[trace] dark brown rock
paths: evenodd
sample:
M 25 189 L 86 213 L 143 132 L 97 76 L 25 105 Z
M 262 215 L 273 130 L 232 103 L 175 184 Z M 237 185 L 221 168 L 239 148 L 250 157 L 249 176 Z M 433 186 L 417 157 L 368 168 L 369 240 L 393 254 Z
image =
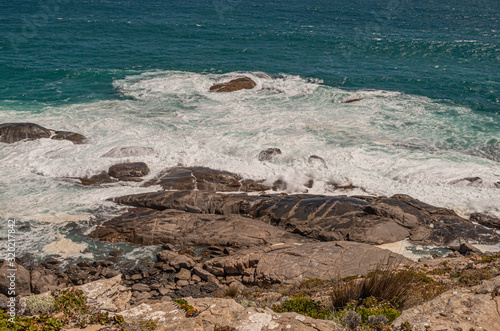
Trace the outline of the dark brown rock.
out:
M 118 181 L 117 179 L 111 178 L 107 172 L 104 171 L 96 175 L 89 177 L 79 178 L 80 182 L 84 185 L 98 185 L 108 183 L 114 183 Z
M 449 184 L 453 185 L 458 184 L 466 185 L 471 186 L 475 186 L 483 184 L 483 180 L 479 177 L 468 177 L 464 178 L 451 181 Z
M 342 102 L 345 103 L 350 103 L 357 102 L 363 100 L 360 98 L 356 98 L 354 99 L 350 99 Z
M 244 180 L 238 175 L 230 172 L 202 167 L 173 167 L 160 172 L 155 178 L 145 183 L 144 186 L 161 185 L 164 190 L 193 190 L 226 192 L 235 191 L 260 191 L 269 189 L 270 188 L 258 182 L 249 179 Z
M 42 138 L 50 138 L 51 134 L 50 130 L 47 129 L 39 125 L 32 123 L 5 123 L 0 125 L 0 142 L 9 143 L 14 143 L 23 140 L 34 140 Z
M 123 215 L 106 222 L 92 232 L 89 236 L 113 242 L 122 241 L 140 244 L 155 245 L 160 245 L 168 243 L 179 245 L 189 245 L 204 246 L 217 245 L 224 246 L 245 247 L 290 241 L 303 241 L 304 239 L 258 220 L 253 220 L 243 216 L 233 214 L 228 215 L 198 214 L 184 212 L 177 210 L 167 210 L 161 211 L 145 208 L 132 209 Z M 168 261 L 178 253 L 168 251 L 161 251 L 158 256 L 158 261 Z
M 65 286 L 62 285 L 64 284 L 60 284 L 57 277 L 49 271 L 42 268 L 43 267 L 34 268 L 31 272 L 31 288 L 33 293 L 38 294 L 44 293 L 48 291 L 52 291 Z
M 208 89 L 212 92 L 232 92 L 244 89 L 253 89 L 256 85 L 256 83 L 251 79 L 247 77 L 243 77 L 235 79 L 234 79 L 228 82 L 215 84 Z
M 150 208 L 158 210 L 176 209 L 190 212 L 227 215 L 238 214 L 252 217 L 279 227 L 283 230 L 314 239 L 325 241 L 348 240 L 376 244 L 398 241 L 408 237 L 415 243 L 445 246 L 456 245 L 466 241 L 473 241 L 484 244 L 497 244 L 500 240 L 497 233 L 458 216 L 451 210 L 431 206 L 405 195 L 398 195 L 391 198 L 364 197 L 363 199 L 343 196 L 331 197 L 308 195 L 282 195 L 250 196 L 242 194 L 221 194 L 197 191 L 184 191 L 172 192 L 159 192 L 126 196 L 112 199 L 116 202 L 133 206 Z M 219 219 L 203 216 L 212 223 Z M 107 237 L 106 233 L 101 233 L 99 237 Z M 151 217 L 159 217 L 160 213 Z M 194 216 L 187 216 L 189 220 Z
M 78 133 L 65 131 L 55 131 L 55 135 L 51 137 L 51 139 L 58 140 L 68 140 L 74 143 L 75 144 L 82 144 L 86 142 L 87 138 L 84 136 Z
M 266 150 L 262 150 L 259 154 L 259 158 L 258 156 L 259 161 L 269 161 L 273 159 L 276 155 L 281 155 L 282 153 L 282 151 L 278 148 L 267 148 Z
M 474 213 L 470 215 L 470 221 L 476 222 L 482 225 L 493 228 L 500 229 L 500 219 L 480 213 Z
M 124 163 L 111 166 L 108 171 L 108 174 L 112 177 L 122 180 L 126 180 L 130 178 L 138 177 L 142 177 L 148 174 L 150 170 L 147 165 L 143 162 L 134 162 L 132 163 Z

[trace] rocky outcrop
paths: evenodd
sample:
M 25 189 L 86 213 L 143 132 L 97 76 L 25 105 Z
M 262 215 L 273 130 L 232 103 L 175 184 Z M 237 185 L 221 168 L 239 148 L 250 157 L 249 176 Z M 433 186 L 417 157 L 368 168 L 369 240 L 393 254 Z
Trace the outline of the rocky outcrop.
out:
M 470 221 L 479 223 L 479 224 L 492 228 L 500 229 L 500 219 L 485 214 L 479 213 L 474 213 L 470 215 Z
M 491 244 L 498 243 L 500 238 L 495 232 L 460 217 L 450 210 L 431 206 L 405 195 L 397 195 L 390 198 L 366 197 L 349 197 L 341 196 L 331 197 L 308 195 L 280 195 L 250 196 L 243 194 L 221 194 L 197 191 L 164 191 L 126 196 L 113 199 L 117 203 L 138 207 L 144 207 L 158 210 L 175 209 L 196 213 L 217 214 L 240 214 L 244 216 L 255 218 L 290 232 L 321 241 L 347 240 L 373 244 L 378 244 L 394 242 L 407 238 L 416 243 L 442 246 L 459 245 L 463 242 Z
M 83 185 L 99 185 L 109 183 L 114 183 L 118 181 L 117 179 L 111 178 L 111 177 L 106 171 L 102 171 L 102 172 L 96 175 L 89 177 L 78 178 Z
M 122 276 L 118 274 L 116 277 L 100 280 L 76 287 L 82 290 L 87 298 L 87 303 L 98 311 L 103 310 L 111 312 L 116 312 L 130 308 L 131 291 L 130 288 L 123 285 Z
M 7 143 L 13 143 L 24 140 L 34 140 L 44 138 L 49 138 L 57 140 L 69 140 L 76 144 L 84 143 L 87 139 L 82 135 L 77 133 L 64 131 L 57 131 L 45 128 L 39 125 L 32 123 L 5 123 L 0 125 L 0 142 Z
M 232 92 L 244 89 L 253 89 L 256 85 L 256 83 L 251 79 L 247 77 L 240 77 L 242 78 L 237 78 L 225 83 L 221 83 L 215 84 L 208 89 L 212 92 Z
M 314 319 L 294 313 L 286 313 L 278 314 L 269 309 L 251 308 L 244 308 L 232 299 L 210 298 L 186 298 L 188 303 L 198 312 L 194 317 L 187 317 L 184 311 L 171 301 L 166 301 L 154 304 L 143 304 L 128 310 L 119 313 L 127 320 L 144 320 L 151 319 L 159 322 L 156 330 L 169 331 L 185 330 L 200 331 L 212 331 L 217 325 L 217 330 L 267 330 L 336 331 L 345 330 L 342 326 L 332 321 Z
M 434 330 L 500 330 L 500 277 L 483 282 L 483 284 L 470 288 L 459 288 L 450 290 L 444 293 L 433 300 L 412 308 L 405 311 L 393 322 L 393 326 L 398 326 L 407 321 L 413 326 L 415 331 Z
M 140 177 L 146 176 L 150 171 L 147 165 L 143 162 L 134 162 L 132 163 L 124 163 L 118 164 L 111 166 L 108 170 L 108 174 L 112 177 L 116 178 L 123 181 L 141 181 Z
M 166 190 L 189 190 L 212 191 L 225 192 L 248 191 L 261 191 L 270 189 L 269 187 L 252 180 L 245 180 L 240 176 L 230 172 L 212 169 L 204 167 L 175 167 L 166 169 L 158 174 L 155 178 L 145 183 L 144 186 L 159 185 Z
M 398 254 L 366 244 L 351 242 L 341 241 L 337 242 L 324 242 L 297 244 L 282 244 L 239 251 L 229 256 L 215 258 L 205 262 L 204 266 L 207 271 L 217 276 L 240 276 L 243 283 L 256 284 L 292 283 L 297 284 L 308 279 L 317 278 L 325 280 L 332 280 L 354 275 L 363 275 L 377 268 L 381 268 L 387 264 L 411 264 L 412 262 Z
M 198 211 L 193 208 L 191 213 L 169 209 L 162 211 L 146 208 L 135 208 L 122 215 L 106 222 L 101 226 L 95 229 L 89 236 L 113 242 L 124 241 L 137 244 L 152 245 L 174 244 L 179 245 L 212 246 L 210 245 L 222 246 L 247 247 L 284 242 L 303 242 L 308 240 L 258 220 L 253 220 L 236 214 L 222 215 L 192 213 Z

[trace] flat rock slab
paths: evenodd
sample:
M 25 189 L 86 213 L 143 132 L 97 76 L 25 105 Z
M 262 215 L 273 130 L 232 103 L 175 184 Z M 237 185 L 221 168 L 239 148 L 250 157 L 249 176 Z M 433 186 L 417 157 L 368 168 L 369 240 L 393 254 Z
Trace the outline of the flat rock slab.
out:
M 164 190 L 194 190 L 219 192 L 256 191 L 264 191 L 271 188 L 256 181 L 244 179 L 237 174 L 225 171 L 213 169 L 205 167 L 174 167 L 166 169 L 161 172 L 153 179 L 145 183 L 144 186 L 160 185 Z
M 9 144 L 24 140 L 35 140 L 43 138 L 50 138 L 56 140 L 68 140 L 76 144 L 82 144 L 88 139 L 81 134 L 65 131 L 57 131 L 45 128 L 37 124 L 31 123 L 4 123 L 0 125 L 0 142 L 7 143 Z
M 399 241 L 408 238 L 414 243 L 444 246 L 459 245 L 463 242 L 486 244 L 499 244 L 500 236 L 493 231 L 456 215 L 452 210 L 431 206 L 405 195 L 399 195 L 391 198 L 379 197 L 361 197 L 298 195 L 274 195 L 252 196 L 244 194 L 224 194 L 196 191 L 161 191 L 152 193 L 125 196 L 113 199 L 116 203 L 139 207 L 145 207 L 159 210 L 174 209 L 197 213 L 218 214 L 239 214 L 256 218 L 290 232 L 321 241 L 331 241 L 346 240 L 374 244 L 381 244 Z
M 398 254 L 366 244 L 352 242 L 340 241 L 338 242 L 323 242 L 299 244 L 288 244 L 274 245 L 270 247 L 243 250 L 226 257 L 220 257 L 207 261 L 204 265 L 207 271 L 217 276 L 247 275 L 242 282 L 254 284 L 272 284 L 276 283 L 295 284 L 314 278 L 325 280 L 332 280 L 355 275 L 364 275 L 377 268 L 381 268 L 386 265 L 407 264 L 413 264 L 413 262 Z
M 281 229 L 258 220 L 252 219 L 235 214 L 223 215 L 190 213 L 177 210 L 166 210 L 162 211 L 146 208 L 133 208 L 124 214 L 104 223 L 90 234 L 91 237 L 113 242 L 124 241 L 137 244 L 152 245 L 161 245 L 165 244 L 207 246 L 215 245 L 220 246 L 248 247 L 287 242 L 305 242 L 313 240 L 295 235 Z
M 402 313 L 393 323 L 394 326 L 398 326 L 407 321 L 413 326 L 415 331 L 434 330 L 483 330 L 487 331 L 500 330 L 500 295 L 499 291 L 500 285 L 500 277 L 483 282 L 483 284 L 470 288 L 462 288 L 454 289 L 444 293 L 433 300 L 407 310 Z
M 151 319 L 159 322 L 156 330 L 167 331 L 213 331 L 217 324 L 220 328 L 226 327 L 227 329 L 253 331 L 267 330 L 334 331 L 346 330 L 344 327 L 332 321 L 314 319 L 294 313 L 286 313 L 278 314 L 269 309 L 251 308 L 244 308 L 232 299 L 212 298 L 185 298 L 189 304 L 200 313 L 193 317 L 186 317 L 184 311 L 171 301 L 167 301 L 154 304 L 143 304 L 128 310 L 118 313 L 128 320 L 144 320 Z

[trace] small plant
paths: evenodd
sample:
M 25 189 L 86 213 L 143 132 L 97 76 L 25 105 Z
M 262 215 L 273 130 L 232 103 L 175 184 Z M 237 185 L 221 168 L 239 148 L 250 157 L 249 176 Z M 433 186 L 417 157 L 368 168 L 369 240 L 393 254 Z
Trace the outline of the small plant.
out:
M 182 309 L 186 312 L 186 317 L 193 317 L 197 316 L 199 312 L 192 306 L 188 304 L 188 302 L 184 299 L 178 299 L 174 300 L 175 305 L 176 304 Z
M 48 313 L 52 312 L 55 308 L 55 300 L 52 296 L 40 295 L 32 295 L 25 298 L 26 309 L 25 312 L 28 315 L 32 315 L 40 313 Z
M 239 293 L 239 289 L 237 285 L 233 284 L 231 284 L 224 292 L 224 297 L 236 298 L 237 297 Z
M 408 321 L 406 321 L 400 325 L 400 330 L 403 331 L 412 331 L 413 329 L 411 325 Z
M 465 270 L 458 281 L 459 284 L 467 286 L 472 286 L 477 285 L 483 280 L 492 279 L 495 275 L 495 274 L 492 270 L 488 268 L 483 268 L 485 269 L 473 269 Z
M 342 319 L 342 324 L 343 324 L 350 329 L 354 329 L 360 324 L 362 320 L 360 315 L 357 312 L 350 310 L 345 313 L 345 314 Z
M 69 321 L 74 319 L 75 317 L 88 314 L 89 313 L 89 309 L 86 303 L 86 298 L 83 294 L 83 291 L 73 288 L 69 290 L 61 290 L 53 291 L 52 295 L 55 299 L 55 310 L 63 312 L 65 316 Z
M 279 313 L 288 312 L 294 312 L 318 319 L 325 319 L 331 315 L 331 310 L 327 309 L 322 306 L 321 302 L 306 298 L 303 294 L 297 294 L 292 296 L 290 300 L 285 301 L 282 305 L 274 305 L 270 308 L 274 311 Z

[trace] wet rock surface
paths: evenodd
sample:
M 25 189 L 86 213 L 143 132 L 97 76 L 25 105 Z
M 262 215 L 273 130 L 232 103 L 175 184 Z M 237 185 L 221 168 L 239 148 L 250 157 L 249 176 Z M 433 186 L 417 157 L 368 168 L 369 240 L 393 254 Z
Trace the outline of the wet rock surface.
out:
M 265 222 L 289 232 L 320 241 L 331 241 L 346 240 L 374 244 L 391 243 L 407 238 L 416 243 L 442 246 L 459 245 L 463 242 L 490 244 L 499 243 L 499 237 L 496 233 L 459 216 L 451 210 L 431 206 L 405 195 L 396 195 L 391 198 L 365 197 L 348 197 L 342 196 L 330 197 L 310 195 L 278 195 L 250 196 L 243 194 L 224 194 L 196 191 L 162 191 L 158 192 L 125 196 L 113 199 L 116 203 L 159 210 L 174 209 L 195 213 L 228 215 L 237 214 Z
M 247 191 L 262 191 L 270 188 L 258 182 L 251 180 L 245 180 L 239 175 L 229 172 L 203 167 L 174 167 L 166 169 L 158 174 L 155 178 L 145 183 L 144 186 L 159 185 L 166 190 L 189 190 L 212 191 L 226 192 Z
M 237 78 L 225 83 L 220 83 L 212 85 L 209 90 L 212 92 L 232 92 L 244 89 L 253 89 L 256 85 L 256 83 L 251 79 L 247 77 L 240 77 L 242 78 Z
M 56 140 L 68 140 L 76 144 L 81 144 L 86 142 L 87 138 L 80 134 L 74 132 L 62 131 L 58 131 L 45 128 L 37 124 L 31 123 L 4 123 L 0 125 L 0 142 L 9 143 L 9 144 L 24 140 L 35 140 L 43 138 L 50 138 Z
M 110 176 L 124 181 L 137 179 L 140 180 L 139 178 L 147 175 L 150 171 L 147 165 L 143 162 L 134 162 L 132 163 L 125 163 L 117 164 L 112 166 L 108 169 L 108 173 Z
M 126 214 L 108 221 L 91 233 L 91 237 L 114 242 L 124 241 L 137 244 L 152 245 L 161 245 L 165 244 L 207 246 L 215 245 L 222 246 L 247 247 L 294 241 L 295 242 L 306 241 L 308 240 L 258 220 L 253 220 L 236 214 L 222 215 L 193 213 L 170 209 L 160 211 L 148 208 L 135 208 L 129 210 Z

